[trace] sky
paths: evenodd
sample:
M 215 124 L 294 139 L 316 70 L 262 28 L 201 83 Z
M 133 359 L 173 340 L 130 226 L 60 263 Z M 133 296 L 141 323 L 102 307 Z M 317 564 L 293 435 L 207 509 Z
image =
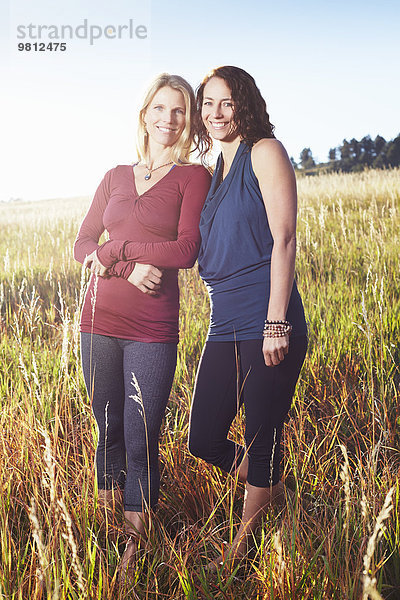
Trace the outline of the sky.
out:
M 379 134 L 390 140 L 400 134 L 400 79 L 397 74 L 400 61 L 400 2 L 392 0 L 303 0 L 260 1 L 206 0 L 198 3 L 160 0 L 9 0 L 0 6 L 0 75 L 3 89 L 0 99 L 0 201 L 16 198 L 27 200 L 92 195 L 105 172 L 117 164 L 129 164 L 135 160 L 135 138 L 137 110 L 147 84 L 158 74 L 165 71 L 182 75 L 195 87 L 211 68 L 224 64 L 240 66 L 253 75 L 265 99 L 276 136 L 297 161 L 303 147 L 310 147 L 317 161 L 326 161 L 329 149 L 348 139 Z M 33 43 L 66 43 L 66 51 L 33 50 Z M 42 39 L 37 39 L 39 24 L 42 28 Z M 25 43 L 32 43 L 30 52 L 26 48 Z M 90 40 L 90 31 L 98 38 Z

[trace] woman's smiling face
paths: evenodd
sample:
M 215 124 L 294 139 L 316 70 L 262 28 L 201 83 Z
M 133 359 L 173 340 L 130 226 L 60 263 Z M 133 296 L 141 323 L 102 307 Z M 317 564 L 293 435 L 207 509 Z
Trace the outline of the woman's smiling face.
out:
M 231 95 L 231 91 L 225 80 L 219 77 L 212 77 L 205 85 L 203 93 L 203 100 L 201 116 L 206 129 L 213 138 L 219 141 L 231 141 L 237 137 L 236 128 L 234 120 L 234 104 Z
M 149 105 L 144 116 L 144 120 L 148 134 L 156 142 L 165 146 L 172 146 L 177 142 L 185 127 L 186 121 L 186 113 L 184 97 L 181 91 L 172 88 L 168 86 L 164 86 L 157 91 Z

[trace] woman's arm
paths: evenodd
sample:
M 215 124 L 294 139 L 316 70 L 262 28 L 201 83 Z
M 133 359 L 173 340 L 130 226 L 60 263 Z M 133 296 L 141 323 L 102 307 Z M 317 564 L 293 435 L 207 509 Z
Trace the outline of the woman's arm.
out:
M 136 263 L 131 260 L 127 261 L 119 261 L 113 264 L 107 271 L 108 276 L 120 277 L 128 280 L 135 267 Z
M 262 139 L 254 146 L 252 152 L 252 159 L 253 169 L 258 179 L 266 210 L 269 224 L 274 243 L 271 258 L 270 296 L 267 315 L 267 320 L 285 320 L 294 279 L 296 246 L 296 231 L 297 197 L 295 175 L 291 164 L 283 145 L 276 139 Z M 289 348 L 289 335 L 279 338 L 264 338 L 263 351 L 266 364 L 271 367 L 282 361 Z
M 83 263 L 94 273 L 100 276 L 111 276 L 122 277 L 128 279 L 135 267 L 134 261 L 120 261 L 108 270 L 100 264 L 97 258 L 96 252 L 99 247 L 98 241 L 104 230 L 103 215 L 109 200 L 110 194 L 110 187 L 113 170 L 109 170 L 106 174 L 97 189 L 89 209 L 81 225 L 74 244 L 74 257 L 78 262 Z
M 76 239 L 74 245 L 74 258 L 79 262 L 83 264 L 86 258 L 99 248 L 98 242 L 104 230 L 103 219 L 103 215 L 109 199 L 112 174 L 113 170 L 109 170 L 106 174 L 97 189 L 90 207 L 81 225 Z
M 96 192 L 91 205 L 83 221 L 78 233 L 74 246 L 74 256 L 76 260 L 87 265 L 94 274 L 104 277 L 115 276 L 124 278 L 144 292 L 152 295 L 156 294 L 160 286 L 162 272 L 151 265 L 136 265 L 134 261 L 120 261 L 116 263 L 108 270 L 100 263 L 97 257 L 96 252 L 99 247 L 98 241 L 104 230 L 103 219 L 103 215 L 109 199 L 110 191 L 111 170 L 105 175 Z
M 151 295 L 157 295 L 161 285 L 161 280 L 163 273 L 158 269 L 152 265 L 149 265 L 127 261 L 124 273 L 126 279 L 144 293 Z M 114 273 L 110 273 L 100 262 L 95 251 L 85 258 L 85 263 L 90 264 L 90 271 L 97 276 L 109 278 L 113 276 L 121 276 Z M 122 261 L 119 261 L 118 265 L 121 265 Z
M 211 176 L 205 168 L 198 168 L 191 175 L 186 184 L 183 195 L 179 220 L 177 230 L 177 239 L 172 241 L 154 242 L 139 242 L 123 240 L 110 240 L 98 248 L 97 255 L 101 264 L 108 268 L 120 261 L 132 260 L 138 263 L 143 263 L 155 265 L 160 268 L 189 268 L 193 266 L 196 260 L 200 243 L 199 223 L 201 211 L 209 188 Z

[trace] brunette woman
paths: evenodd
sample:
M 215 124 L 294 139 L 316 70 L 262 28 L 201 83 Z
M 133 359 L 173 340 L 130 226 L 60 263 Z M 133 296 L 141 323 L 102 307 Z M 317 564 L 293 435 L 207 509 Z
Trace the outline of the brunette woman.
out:
M 285 491 L 280 480 L 281 434 L 307 348 L 307 331 L 302 302 L 294 280 L 296 243 L 296 188 L 294 172 L 284 147 L 274 136 L 264 100 L 252 77 L 239 67 L 225 66 L 216 69 L 206 76 L 198 90 L 196 130 L 200 151 L 204 157 L 211 148 L 213 140 L 219 140 L 222 151 L 217 162 L 211 185 L 200 219 L 201 245 L 198 261 L 200 274 L 207 286 L 211 303 L 210 327 L 198 370 L 191 413 L 189 447 L 193 454 L 230 473 L 235 474 L 246 484 L 244 506 L 239 529 L 228 554 L 231 559 L 244 556 L 250 538 L 265 508 Z M 242 403 L 246 414 L 245 448 L 227 438 L 230 426 Z

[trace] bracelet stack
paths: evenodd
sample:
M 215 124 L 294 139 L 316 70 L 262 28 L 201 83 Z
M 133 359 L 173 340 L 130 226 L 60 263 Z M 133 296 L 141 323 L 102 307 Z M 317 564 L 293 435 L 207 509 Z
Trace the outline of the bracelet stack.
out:
M 292 326 L 287 320 L 275 321 L 266 320 L 263 331 L 263 337 L 268 337 L 272 338 L 283 337 L 290 334 L 292 330 Z

